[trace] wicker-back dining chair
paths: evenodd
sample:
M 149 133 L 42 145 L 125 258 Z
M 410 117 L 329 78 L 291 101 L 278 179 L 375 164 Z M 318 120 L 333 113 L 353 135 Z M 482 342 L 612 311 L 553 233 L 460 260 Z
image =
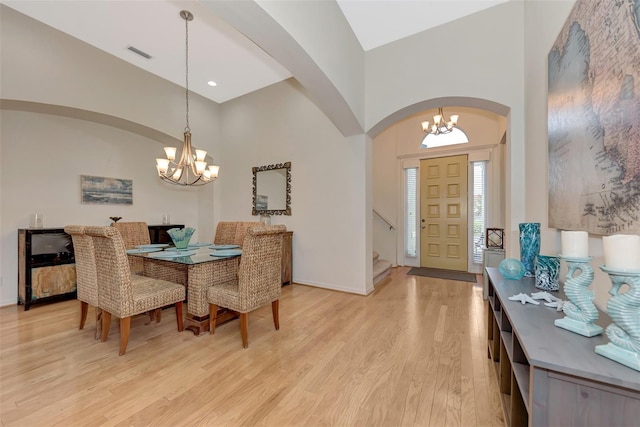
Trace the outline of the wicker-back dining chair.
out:
M 220 221 L 217 225 L 215 234 L 214 239 L 214 244 L 219 245 L 224 245 L 233 244 L 235 236 L 237 221 Z
M 268 226 L 261 225 L 248 228 L 244 242 L 237 278 L 219 285 L 210 286 L 207 295 L 209 304 L 210 324 L 210 334 L 214 334 L 217 312 L 219 307 L 224 307 L 239 314 L 242 341 L 244 349 L 248 347 L 248 313 L 271 302 L 275 329 L 279 330 L 279 301 L 281 293 L 281 275 L 282 241 L 283 232 L 287 230 L 284 225 Z
M 131 249 L 137 246 L 151 243 L 148 225 L 146 222 L 117 222 L 110 224 L 119 230 L 125 245 L 125 249 Z M 130 267 L 133 274 L 143 274 L 143 260 L 139 258 L 132 258 L 130 261 Z
M 101 311 L 99 307 L 98 292 L 97 275 L 94 250 L 92 238 L 85 234 L 85 226 L 79 225 L 68 225 L 64 227 L 64 231 L 71 236 L 74 248 L 74 253 L 77 282 L 77 298 L 81 303 L 81 311 L 79 329 L 83 329 L 85 324 L 89 305 L 95 308 L 96 325 L 95 334 L 96 339 L 100 339 L 101 323 Z
M 264 225 L 260 222 L 239 221 L 241 222 L 237 222 L 235 234 L 233 244 L 236 244 L 243 248 L 245 238 L 247 233 L 247 230 L 251 227 Z
M 124 243 L 118 229 L 114 227 L 87 226 L 84 231 L 92 238 L 95 251 L 99 306 L 102 310 L 102 342 L 106 341 L 108 335 L 112 314 L 120 318 L 120 355 L 125 354 L 129 337 L 131 317 L 135 315 L 154 310 L 170 305 L 175 305 L 178 332 L 183 330 L 182 303 L 185 298 L 185 289 L 182 285 L 158 279 L 146 278 L 132 286 L 132 277 Z

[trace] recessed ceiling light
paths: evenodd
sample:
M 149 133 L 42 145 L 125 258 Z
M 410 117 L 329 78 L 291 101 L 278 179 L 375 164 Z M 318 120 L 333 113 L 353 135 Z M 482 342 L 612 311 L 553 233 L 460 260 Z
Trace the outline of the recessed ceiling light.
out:
M 213 81 L 209 81 L 208 84 L 208 85 L 213 87 L 217 86 L 217 83 Z

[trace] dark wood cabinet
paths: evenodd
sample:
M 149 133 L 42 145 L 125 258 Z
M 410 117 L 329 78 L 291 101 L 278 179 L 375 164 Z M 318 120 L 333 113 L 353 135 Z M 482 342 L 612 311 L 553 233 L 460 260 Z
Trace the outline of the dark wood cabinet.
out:
M 29 310 L 30 306 L 37 303 L 76 298 L 76 290 L 77 286 L 74 253 L 71 237 L 61 228 L 44 228 L 40 229 L 18 229 L 18 304 L 24 304 L 24 311 Z
M 172 243 L 171 237 L 167 234 L 167 230 L 174 228 L 184 228 L 184 224 L 165 224 L 161 225 L 148 225 L 151 243 Z

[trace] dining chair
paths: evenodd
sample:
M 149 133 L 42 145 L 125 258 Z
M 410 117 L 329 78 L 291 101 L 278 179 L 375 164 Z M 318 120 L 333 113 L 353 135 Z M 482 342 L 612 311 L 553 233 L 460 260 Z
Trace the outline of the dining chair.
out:
M 131 249 L 137 246 L 151 243 L 148 225 L 146 222 L 113 222 L 111 225 L 119 230 L 125 245 L 125 249 Z M 136 274 L 143 274 L 143 260 L 139 258 L 132 258 L 130 262 L 131 271 Z
M 271 302 L 275 330 L 279 330 L 279 301 L 281 293 L 281 266 L 283 233 L 286 229 L 285 225 L 265 226 L 261 225 L 248 228 L 246 234 L 237 277 L 227 282 L 209 287 L 207 293 L 207 298 L 209 303 L 210 327 L 210 334 L 214 334 L 217 313 L 219 307 L 223 307 L 239 314 L 242 341 L 244 349 L 248 347 L 248 313 Z
M 64 231 L 71 236 L 74 249 L 74 254 L 76 271 L 77 293 L 77 298 L 81 303 L 81 311 L 79 329 L 82 330 L 85 325 L 89 304 L 95 308 L 96 325 L 95 330 L 95 338 L 99 340 L 101 333 L 101 309 L 99 309 L 97 275 L 94 249 L 92 238 L 85 234 L 85 226 L 79 225 L 68 225 L 64 227 Z
M 214 244 L 218 245 L 222 245 L 233 244 L 235 238 L 237 221 L 220 221 L 217 226 L 214 238 Z
M 131 317 L 138 314 L 154 311 L 165 306 L 174 305 L 175 309 L 178 331 L 184 330 L 182 311 L 182 304 L 185 298 L 185 289 L 182 285 L 158 279 L 147 278 L 133 285 L 132 276 L 124 243 L 119 231 L 116 227 L 86 226 L 85 231 L 92 239 L 95 253 L 98 289 L 98 298 L 99 306 L 102 310 L 102 342 L 107 340 L 112 315 L 120 318 L 120 346 L 119 355 L 125 355 L 130 332 Z
M 235 234 L 234 238 L 233 243 L 239 245 L 242 249 L 244 242 L 245 238 L 248 228 L 256 226 L 264 225 L 260 222 L 255 222 L 241 221 L 237 222 Z

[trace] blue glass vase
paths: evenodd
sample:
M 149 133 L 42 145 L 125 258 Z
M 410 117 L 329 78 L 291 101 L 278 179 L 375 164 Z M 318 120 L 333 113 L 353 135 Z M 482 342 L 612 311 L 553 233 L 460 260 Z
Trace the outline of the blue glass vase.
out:
M 189 227 L 187 227 L 182 229 L 178 228 L 174 228 L 167 230 L 167 233 L 171 238 L 173 242 L 176 249 L 186 249 L 188 246 L 191 237 L 196 229 Z
M 535 263 L 535 287 L 543 290 L 552 291 L 557 291 L 559 288 L 559 282 L 560 258 L 556 256 L 537 255 Z
M 524 276 L 529 277 L 535 277 L 535 258 L 539 255 L 540 247 L 540 223 L 520 223 L 519 228 L 520 258 L 525 268 Z

